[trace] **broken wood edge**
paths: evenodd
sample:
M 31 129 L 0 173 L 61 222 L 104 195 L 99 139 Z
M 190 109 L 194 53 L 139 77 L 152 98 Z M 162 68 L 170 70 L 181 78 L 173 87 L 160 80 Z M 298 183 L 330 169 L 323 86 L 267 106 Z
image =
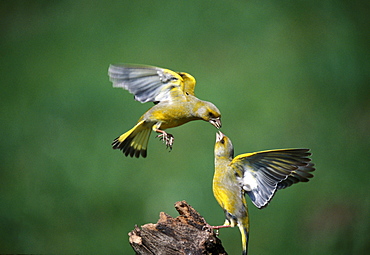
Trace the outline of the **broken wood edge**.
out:
M 164 254 L 168 255 L 173 254 L 198 254 L 227 255 L 227 254 L 222 245 L 221 241 L 216 235 L 211 227 L 199 213 L 185 201 L 179 201 L 174 205 L 179 214 L 176 218 L 174 218 L 164 212 L 160 212 L 159 219 L 156 224 L 150 223 L 144 225 L 139 228 L 136 224 L 133 230 L 129 234 L 129 242 L 136 254 L 145 255 L 152 254 L 159 255 Z

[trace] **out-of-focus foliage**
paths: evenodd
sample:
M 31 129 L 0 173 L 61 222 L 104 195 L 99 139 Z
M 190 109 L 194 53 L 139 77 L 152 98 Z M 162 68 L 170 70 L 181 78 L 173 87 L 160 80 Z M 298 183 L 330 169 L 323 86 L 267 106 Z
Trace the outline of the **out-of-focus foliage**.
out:
M 249 202 L 251 226 L 250 254 L 364 254 L 369 251 L 370 213 L 369 185 L 370 173 L 368 164 L 370 119 L 369 80 L 369 4 L 365 1 L 209 1 L 0 1 L 1 92 L 0 97 L 1 136 L 0 205 L 0 253 L 111 254 L 133 254 L 126 235 L 134 226 L 157 221 L 160 210 L 177 216 L 172 204 L 184 199 L 198 210 L 211 225 L 223 224 L 224 216 L 212 195 L 213 151 L 216 130 L 211 125 L 198 121 L 170 130 L 176 139 L 171 153 L 152 135 L 147 159 L 126 158 L 118 151 L 112 150 L 110 144 L 114 138 L 132 127 L 140 116 L 151 104 L 140 104 L 126 91 L 112 88 L 107 76 L 109 63 L 128 63 L 149 64 L 191 73 L 197 80 L 196 95 L 217 105 L 222 112 L 223 132 L 233 140 L 237 154 L 264 149 L 295 147 L 311 147 L 317 168 L 314 179 L 306 184 L 300 184 L 278 192 L 267 209 L 258 210 Z M 241 250 L 239 231 L 235 229 L 221 229 L 220 236 L 229 254 L 239 254 Z

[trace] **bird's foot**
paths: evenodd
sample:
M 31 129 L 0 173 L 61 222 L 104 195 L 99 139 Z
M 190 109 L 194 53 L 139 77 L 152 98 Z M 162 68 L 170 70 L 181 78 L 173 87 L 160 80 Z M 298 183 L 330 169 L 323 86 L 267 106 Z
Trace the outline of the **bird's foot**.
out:
M 156 131 L 162 133 L 156 136 L 157 137 L 166 144 L 166 148 L 170 148 L 168 149 L 172 150 L 172 146 L 173 146 L 174 139 L 173 135 L 172 135 L 161 130 L 158 130 Z

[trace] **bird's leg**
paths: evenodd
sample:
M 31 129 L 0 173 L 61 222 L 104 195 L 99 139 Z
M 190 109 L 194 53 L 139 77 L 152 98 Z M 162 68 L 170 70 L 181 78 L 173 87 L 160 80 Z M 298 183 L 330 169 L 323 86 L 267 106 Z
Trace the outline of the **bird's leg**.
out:
M 224 228 L 233 227 L 230 225 L 226 225 L 216 226 L 212 226 L 208 224 L 205 226 L 204 227 L 204 228 L 213 229 L 211 230 L 216 230 L 215 233 L 217 237 L 219 234 L 219 229 Z
M 210 226 L 210 228 L 218 230 L 218 229 L 232 227 L 231 225 L 222 225 L 220 226 Z
M 154 130 L 159 133 L 162 133 L 156 136 L 157 137 L 161 139 L 159 140 L 161 140 L 165 143 L 167 148 L 171 148 L 169 149 L 172 150 L 172 146 L 173 146 L 174 139 L 173 135 L 170 134 L 165 132 L 165 131 L 158 129 Z

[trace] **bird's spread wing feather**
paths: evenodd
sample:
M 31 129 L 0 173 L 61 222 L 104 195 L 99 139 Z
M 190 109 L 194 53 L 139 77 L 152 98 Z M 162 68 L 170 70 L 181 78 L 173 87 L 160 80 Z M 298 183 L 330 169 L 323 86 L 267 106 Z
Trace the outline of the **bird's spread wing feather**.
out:
M 313 163 L 308 163 L 307 165 L 303 166 L 299 166 L 296 170 L 292 171 L 288 177 L 288 178 L 283 181 L 278 183 L 277 188 L 278 190 L 286 188 L 292 185 L 293 184 L 300 182 L 308 182 L 310 177 L 311 179 L 313 176 L 313 174 L 309 173 L 315 170 L 314 165 Z
M 176 100 L 185 100 L 184 83 L 182 76 L 175 72 L 170 70 L 157 67 L 136 65 L 110 65 L 108 73 L 110 80 L 113 84 L 113 87 L 120 87 L 127 90 L 135 96 L 135 100 L 143 103 L 146 102 L 170 101 L 176 98 Z
M 240 183 L 251 199 L 254 204 L 259 208 L 266 206 L 272 198 L 277 189 L 282 189 L 288 187 L 297 182 L 306 182 L 314 176 L 310 172 L 315 170 L 309 157 L 311 155 L 308 149 L 282 149 L 278 150 L 271 150 L 252 153 L 241 154 L 232 160 L 231 164 L 242 171 L 243 175 L 239 179 Z

